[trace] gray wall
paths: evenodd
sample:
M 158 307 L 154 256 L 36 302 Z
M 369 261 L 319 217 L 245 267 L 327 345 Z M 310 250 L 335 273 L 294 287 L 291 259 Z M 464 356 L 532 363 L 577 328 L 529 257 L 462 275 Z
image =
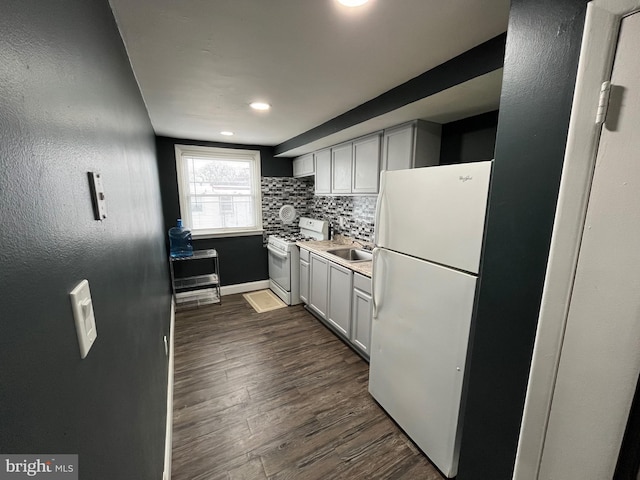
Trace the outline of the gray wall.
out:
M 0 198 L 2 224 L 0 240 L 0 453 L 78 453 L 81 478 L 95 480 L 158 479 L 162 478 L 166 408 L 167 363 L 163 343 L 170 316 L 167 266 L 153 132 L 107 0 L 4 0 L 0 22 Z M 81 361 L 68 293 L 83 278 L 89 279 L 99 335 L 87 358 Z M 104 222 L 94 221 L 86 172 L 101 171 L 106 189 L 108 217 Z
M 539 310 L 565 148 L 586 6 L 586 0 L 512 0 L 505 55 L 503 83 L 496 141 L 495 157 L 478 301 L 472 333 L 468 370 L 467 401 L 463 427 L 458 480 L 478 479 L 511 480 Z
M 412 103 L 502 67 L 503 63 L 505 40 L 506 35 L 503 33 L 433 68 L 330 120 L 282 143 L 273 147 L 276 154 L 283 153 L 327 136 Z
M 441 125 L 442 126 L 440 160 L 441 165 L 490 160 L 494 159 L 498 117 L 498 110 Z
M 158 167 L 160 174 L 165 230 L 175 225 L 176 219 L 181 217 L 180 210 L 177 181 L 175 150 L 175 144 L 259 150 L 261 154 L 261 176 L 266 177 L 292 177 L 292 158 L 273 157 L 273 147 L 263 146 L 222 143 L 164 137 L 160 136 L 156 138 Z M 216 248 L 219 254 L 220 274 L 221 285 L 232 285 L 268 279 L 268 259 L 262 235 L 205 239 L 194 241 L 194 249 Z

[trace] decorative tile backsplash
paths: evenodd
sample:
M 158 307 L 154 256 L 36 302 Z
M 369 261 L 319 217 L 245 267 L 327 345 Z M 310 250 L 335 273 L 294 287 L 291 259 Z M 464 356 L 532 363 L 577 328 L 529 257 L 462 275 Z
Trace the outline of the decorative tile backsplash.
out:
M 263 238 L 266 243 L 267 235 L 295 233 L 299 232 L 298 221 L 301 215 L 330 221 L 335 233 L 339 233 L 354 238 L 370 242 L 373 240 L 375 210 L 377 195 L 359 196 L 314 196 L 314 188 L 313 177 L 298 178 L 284 177 L 261 177 L 263 227 L 264 231 Z M 279 217 L 279 209 L 286 204 L 292 204 L 296 210 L 296 217 L 293 223 L 287 225 L 283 224 Z M 339 217 L 343 217 L 344 228 L 340 226 Z
M 369 242 L 373 242 L 375 212 L 377 196 L 373 195 L 371 196 L 314 196 L 310 198 L 308 212 L 311 217 L 329 220 L 335 233 L 339 233 L 350 237 Z M 343 223 L 344 227 L 340 227 L 340 217 L 343 217 Z
M 313 180 L 308 178 L 276 177 L 261 177 L 261 184 L 262 198 L 263 238 L 264 244 L 269 235 L 274 234 L 287 234 L 299 232 L 298 220 L 301 216 L 305 216 L 308 209 L 309 198 L 313 198 L 313 191 L 314 187 Z M 289 224 L 285 224 L 280 220 L 279 215 L 280 208 L 286 204 L 292 205 L 296 210 L 296 216 L 293 222 Z

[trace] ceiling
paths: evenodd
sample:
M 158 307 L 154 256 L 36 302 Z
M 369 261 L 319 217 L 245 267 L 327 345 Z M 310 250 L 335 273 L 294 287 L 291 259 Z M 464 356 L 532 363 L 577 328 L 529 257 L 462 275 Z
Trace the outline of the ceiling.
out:
M 509 0 L 373 0 L 361 7 L 349 9 L 331 0 L 110 0 L 111 5 L 156 134 L 179 138 L 258 145 L 278 145 L 343 113 L 504 32 L 508 22 Z M 498 70 L 304 146 L 284 153 L 293 156 L 408 120 L 419 118 L 445 123 L 498 108 L 502 74 Z M 255 112 L 248 104 L 257 100 L 273 105 L 269 112 Z M 235 132 L 233 137 L 220 135 L 224 130 Z

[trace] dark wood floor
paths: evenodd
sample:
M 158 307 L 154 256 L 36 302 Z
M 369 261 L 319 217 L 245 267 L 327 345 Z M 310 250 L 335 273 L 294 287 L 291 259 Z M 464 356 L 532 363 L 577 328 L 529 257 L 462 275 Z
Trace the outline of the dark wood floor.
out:
M 256 313 L 240 295 L 223 297 L 223 304 L 179 313 L 176 318 L 175 335 L 175 370 L 173 460 L 173 480 L 257 479 L 443 479 L 435 469 L 371 398 L 367 391 L 368 365 L 300 306 L 285 308 L 261 314 Z

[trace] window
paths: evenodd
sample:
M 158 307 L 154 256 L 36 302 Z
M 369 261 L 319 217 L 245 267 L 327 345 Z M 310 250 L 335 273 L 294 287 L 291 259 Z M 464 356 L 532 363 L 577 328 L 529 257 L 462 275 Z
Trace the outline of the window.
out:
M 175 146 L 180 206 L 183 223 L 190 228 L 194 237 L 228 236 L 258 234 L 262 232 L 261 192 L 260 185 L 260 152 L 256 151 L 180 145 Z

